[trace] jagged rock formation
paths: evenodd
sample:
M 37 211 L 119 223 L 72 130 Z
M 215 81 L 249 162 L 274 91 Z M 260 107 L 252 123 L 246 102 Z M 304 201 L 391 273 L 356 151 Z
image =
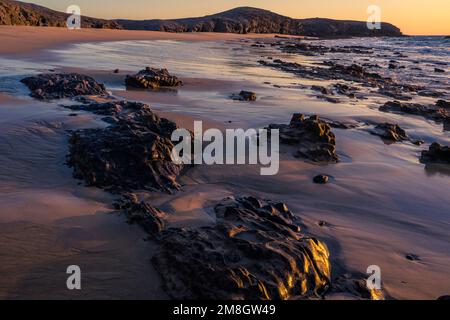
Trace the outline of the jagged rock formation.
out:
M 391 101 L 387 102 L 379 108 L 380 111 L 387 112 L 391 112 L 402 113 L 421 116 L 427 119 L 433 120 L 439 123 L 446 123 L 450 122 L 450 109 L 447 102 L 443 100 L 439 100 L 435 105 L 423 105 L 416 103 L 402 103 L 398 101 Z
M 387 23 L 383 23 L 381 30 L 368 30 L 366 22 L 350 21 L 343 21 L 317 18 L 313 19 L 295 19 L 280 15 L 267 10 L 249 7 L 241 7 L 216 14 L 203 17 L 169 20 L 145 20 L 141 21 L 121 20 L 116 20 L 126 29 L 149 30 L 154 30 L 172 32 L 217 32 L 240 33 L 274 33 L 323 37 L 373 36 L 401 36 L 402 34 L 399 28 Z
M 157 69 L 149 67 L 146 67 L 146 69 L 140 71 L 136 74 L 131 76 L 128 74 L 125 81 L 127 88 L 153 89 L 157 89 L 161 87 L 174 87 L 179 86 L 183 84 L 176 76 L 170 75 L 167 69 Z
M 423 163 L 427 164 L 436 163 L 446 164 L 450 164 L 450 147 L 448 146 L 444 146 L 436 142 L 434 142 L 429 148 L 429 150 L 423 150 L 421 156 L 420 161 Z
M 399 125 L 395 124 L 385 123 L 381 123 L 383 124 L 378 124 L 372 131 L 371 129 L 371 133 L 380 137 L 385 141 L 388 143 L 393 143 L 403 141 L 407 141 L 410 139 L 409 138 L 405 131 Z
M 224 200 L 215 207 L 216 225 L 198 228 L 169 228 L 162 232 L 160 252 L 153 258 L 153 263 L 164 280 L 166 292 L 174 299 L 255 300 L 306 298 L 321 296 L 329 289 L 330 280 L 329 252 L 323 243 L 302 233 L 299 222 L 285 204 L 262 200 L 251 197 L 236 199 L 232 198 Z
M 336 20 L 315 18 L 311 19 L 294 19 L 261 9 L 248 7 L 240 7 L 220 13 L 203 17 L 168 20 L 146 20 L 138 21 L 121 19 L 115 20 L 108 20 L 82 17 L 82 28 L 102 28 L 140 30 L 150 30 L 172 32 L 209 32 L 246 33 L 274 33 L 323 37 L 380 36 L 402 36 L 401 30 L 389 23 L 383 23 L 380 30 L 369 30 L 365 22 Z M 10 0 L 0 0 L 0 25 L 17 25 L 65 27 L 68 14 L 56 11 L 33 4 Z
M 329 176 L 321 174 L 322 175 L 318 175 L 313 178 L 313 182 L 317 184 L 326 184 L 328 183 L 330 178 L 329 177 Z
M 127 217 L 130 224 L 137 224 L 142 227 L 144 231 L 152 237 L 157 238 L 165 228 L 166 213 L 154 207 L 143 201 L 139 201 L 137 195 L 130 193 L 128 193 L 123 195 L 121 199 L 114 204 L 115 208 L 124 212 Z
M 85 181 L 87 185 L 100 187 L 115 192 L 122 192 L 137 189 L 169 191 L 180 188 L 176 180 L 183 166 L 173 163 L 171 156 L 173 145 L 170 139 L 173 131 L 177 128 L 176 124 L 168 120 L 160 118 L 154 114 L 148 105 L 132 102 L 104 103 L 99 109 L 103 110 L 108 106 L 112 107 L 110 113 L 115 116 L 107 118 L 111 125 L 103 129 L 88 129 L 75 131 L 70 138 L 70 153 L 68 157 L 68 163 L 74 170 L 74 177 Z M 120 113 L 117 109 L 117 106 L 123 109 Z
M 230 97 L 234 100 L 245 101 L 255 101 L 257 100 L 257 96 L 256 93 L 249 91 L 242 91 L 238 94 L 234 94 Z
M 320 120 L 318 116 L 313 116 L 306 118 L 301 114 L 294 114 L 289 125 L 279 124 L 270 124 L 269 129 L 280 129 L 280 139 L 281 143 L 292 145 L 297 148 L 296 156 L 316 162 L 334 163 L 338 161 L 338 156 L 336 152 L 336 139 L 334 134 L 331 130 L 331 126 L 327 122 Z
M 0 25 L 12 25 L 35 26 L 62 27 L 66 27 L 66 21 L 69 16 L 68 14 L 56 11 L 34 4 L 10 0 L 0 0 Z M 83 16 L 81 20 L 83 28 L 96 28 L 119 29 L 122 27 L 117 22 L 109 20 L 92 18 Z
M 35 76 L 25 78 L 21 80 L 31 91 L 31 96 L 37 99 L 41 99 L 49 100 L 54 99 L 71 98 L 82 95 L 106 95 L 108 94 L 103 84 L 99 84 L 92 77 L 74 73 L 70 73 L 68 74 L 42 74 Z
M 317 80 L 343 80 L 351 82 L 361 83 L 365 86 L 378 88 L 379 93 L 396 99 L 407 100 L 413 99 L 406 94 L 416 92 L 424 96 L 433 96 L 440 93 L 433 90 L 425 90 L 425 88 L 420 86 L 396 82 L 392 78 L 386 77 L 374 72 L 369 71 L 360 65 L 354 64 L 349 66 L 340 64 L 333 61 L 325 61 L 321 63 L 329 68 L 305 65 L 293 62 L 287 62 L 279 59 L 271 61 L 261 60 L 258 62 L 262 65 L 297 75 L 298 77 Z M 346 95 L 351 98 L 356 97 L 353 88 L 349 87 L 347 88 L 338 86 L 334 88 L 337 93 Z M 327 92 L 332 92 L 332 91 L 326 88 Z

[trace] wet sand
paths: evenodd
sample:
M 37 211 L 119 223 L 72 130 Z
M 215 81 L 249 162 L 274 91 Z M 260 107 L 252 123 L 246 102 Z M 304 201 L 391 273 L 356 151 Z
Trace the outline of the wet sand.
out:
M 418 149 L 409 144 L 384 145 L 379 138 L 362 131 L 336 129 L 338 150 L 344 161 L 333 166 L 317 166 L 295 159 L 288 150 L 282 150 L 280 175 L 261 178 L 258 166 L 198 166 L 188 171 L 180 180 L 183 190 L 173 195 L 158 193 L 146 195 L 153 205 L 170 213 L 169 222 L 170 226 L 197 226 L 212 223 L 210 212 L 215 203 L 230 195 L 253 195 L 285 202 L 301 217 L 308 231 L 327 243 L 332 254 L 333 275 L 339 274 L 346 270 L 364 273 L 368 266 L 375 264 L 381 267 L 384 287 L 390 296 L 397 299 L 434 299 L 449 292 L 450 259 L 448 255 L 450 222 L 445 215 L 450 205 L 448 197 L 442 196 L 442 190 L 448 189 L 448 176 L 438 172 L 424 179 L 424 167 L 418 164 Z M 72 178 L 71 170 L 64 165 L 67 148 L 67 129 L 81 128 L 104 125 L 99 118 L 82 112 L 76 117 L 68 117 L 69 111 L 53 104 L 40 103 L 26 97 L 20 98 L 0 93 L 0 206 L 0 254 L 3 258 L 0 273 L 9 275 L 0 279 L 0 298 L 35 298 L 102 299 L 115 298 L 166 299 L 159 278 L 149 261 L 156 248 L 152 242 L 144 241 L 145 235 L 138 227 L 126 224 L 124 218 L 111 213 L 112 196 L 97 189 L 85 188 Z M 260 111 L 266 110 L 277 101 L 276 95 L 261 99 L 248 110 L 256 116 L 250 121 L 243 120 L 229 112 L 208 114 L 197 111 L 205 106 L 196 97 L 213 93 L 223 97 L 243 86 L 243 82 L 192 78 L 185 78 L 186 85 L 179 89 L 180 94 L 168 91 L 152 92 L 113 90 L 115 96 L 149 103 L 160 115 L 178 122 L 181 127 L 192 128 L 193 120 L 205 120 L 205 127 L 223 128 L 260 126 L 268 124 L 270 117 L 256 117 Z M 186 37 L 181 40 L 238 39 L 238 35 L 148 33 L 102 30 L 82 30 L 65 38 L 69 31 L 56 29 L 17 28 L 19 37 L 8 36 L 8 27 L 0 28 L 0 39 L 8 39 L 10 45 L 2 47 L 2 54 L 23 53 L 38 55 L 43 51 L 33 51 L 80 41 L 111 41 L 125 39 L 176 39 Z M 67 291 L 65 269 L 72 264 L 79 264 L 86 278 L 82 292 Z M 334 112 L 332 118 L 344 117 L 352 120 L 383 119 L 389 116 L 352 108 L 347 114 Z M 124 74 L 115 75 L 110 72 L 92 70 L 84 73 L 93 74 L 99 81 L 118 82 Z M 330 185 L 322 186 L 311 184 L 311 178 L 321 172 L 335 177 Z M 415 128 L 424 127 L 424 121 L 401 120 L 402 116 L 391 116 Z M 318 102 L 316 112 L 326 114 L 330 109 L 326 103 Z M 408 261 L 405 254 L 418 254 L 422 261 Z M 327 221 L 325 228 L 318 225 L 320 220 Z M 229 109 L 248 107 L 241 103 Z M 27 37 L 36 39 L 26 44 Z M 437 130 L 432 124 L 428 130 Z M 25 44 L 16 46 L 18 40 Z
M 113 197 L 96 188 L 85 188 L 72 178 L 71 170 L 64 165 L 68 147 L 66 130 L 99 125 L 92 118 L 86 117 L 69 118 L 67 113 L 26 98 L 22 99 L 1 94 L 0 99 L 0 207 L 0 254 L 2 262 L 0 266 L 0 299 L 157 299 L 166 297 L 160 287 L 159 278 L 153 273 L 150 261 L 154 247 L 152 243 L 143 241 L 147 236 L 139 227 L 127 225 L 125 218 L 117 214 L 111 214 Z M 71 265 L 79 265 L 82 272 L 82 291 L 69 291 L 66 286 L 66 268 Z
M 122 41 L 127 40 L 169 40 L 192 41 L 207 41 L 230 40 L 260 38 L 272 38 L 275 34 L 249 34 L 243 35 L 239 34 L 217 33 L 172 33 L 153 31 L 118 30 L 100 29 L 90 29 L 70 30 L 65 28 L 47 27 L 11 26 L 0 26 L 0 38 L 2 42 L 0 49 L 0 54 L 4 55 L 15 56 L 18 54 L 28 54 L 32 53 L 36 54 L 40 50 L 45 50 L 70 44 L 92 42 Z

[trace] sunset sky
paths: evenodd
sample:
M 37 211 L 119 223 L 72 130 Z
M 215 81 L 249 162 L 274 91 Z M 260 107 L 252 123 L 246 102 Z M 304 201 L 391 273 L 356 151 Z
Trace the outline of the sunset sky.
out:
M 367 7 L 372 4 L 379 5 L 382 10 L 382 20 L 397 25 L 406 34 L 429 35 L 427 34 L 444 35 L 450 35 L 450 0 L 312 0 L 212 0 L 208 1 L 202 0 L 168 0 L 162 1 L 146 0 L 37 0 L 35 1 L 26 1 L 43 5 L 59 11 L 65 11 L 68 5 L 76 4 L 81 7 L 82 14 L 102 18 L 123 18 L 136 19 L 175 18 L 201 16 L 215 13 L 240 6 L 251 6 L 266 9 L 295 18 L 322 17 L 340 19 L 367 20 Z

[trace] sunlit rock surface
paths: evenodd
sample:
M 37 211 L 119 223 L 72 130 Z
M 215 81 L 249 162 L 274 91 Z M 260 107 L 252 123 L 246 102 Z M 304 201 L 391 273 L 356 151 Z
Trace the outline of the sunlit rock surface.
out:
M 331 130 L 331 126 L 327 122 L 323 121 L 317 116 L 313 116 L 306 118 L 301 114 L 294 114 L 289 125 L 279 124 L 270 124 L 269 129 L 280 129 L 280 139 L 281 143 L 288 144 L 296 147 L 297 150 L 295 155 L 300 158 L 304 158 L 314 162 L 336 163 L 339 159 L 336 150 L 336 138 L 334 134 Z
M 174 299 L 282 299 L 319 297 L 329 288 L 330 277 L 329 253 L 325 244 L 302 233 L 299 222 L 285 204 L 262 200 L 251 197 L 237 199 L 229 198 L 218 204 L 214 210 L 216 225 L 198 228 L 171 228 L 164 231 L 162 235 L 160 252 L 153 259 L 154 264 L 164 280 L 166 292 Z
M 183 84 L 177 77 L 170 74 L 167 69 L 159 69 L 148 67 L 145 69 L 140 71 L 136 74 L 127 76 L 125 81 L 127 88 L 156 89 L 163 87 L 174 87 L 179 86 Z
M 37 99 L 46 100 L 68 98 L 72 98 L 77 96 L 90 95 L 108 95 L 104 85 L 98 83 L 91 77 L 75 73 L 65 73 L 63 74 L 42 74 L 25 78 L 21 80 L 31 91 L 31 96 Z

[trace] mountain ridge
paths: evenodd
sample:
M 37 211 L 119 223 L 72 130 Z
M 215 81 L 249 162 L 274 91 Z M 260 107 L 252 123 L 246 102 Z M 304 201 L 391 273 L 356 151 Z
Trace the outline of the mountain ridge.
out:
M 242 34 L 249 33 L 273 33 L 291 35 L 297 35 L 317 37 L 339 37 L 402 36 L 400 29 L 390 23 L 382 23 L 380 30 L 368 30 L 366 22 L 347 20 L 338 20 L 323 18 L 295 19 L 272 12 L 268 10 L 251 7 L 239 7 L 222 12 L 201 17 L 173 19 L 156 19 L 138 20 L 120 19 L 110 20 L 87 17 L 82 16 L 82 28 L 100 28 L 155 31 L 176 32 L 205 32 L 238 33 Z M 0 25 L 24 25 L 64 27 L 68 14 L 49 9 L 38 5 L 12 0 L 0 0 Z

